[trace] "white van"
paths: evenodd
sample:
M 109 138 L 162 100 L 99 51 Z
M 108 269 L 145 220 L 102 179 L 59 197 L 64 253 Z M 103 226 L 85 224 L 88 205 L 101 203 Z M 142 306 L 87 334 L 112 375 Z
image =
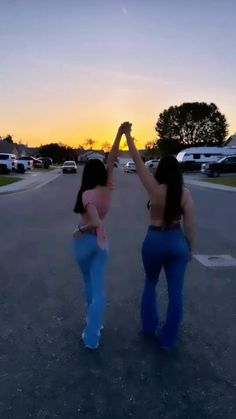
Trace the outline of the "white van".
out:
M 225 156 L 236 155 L 236 147 L 209 147 L 193 147 L 185 149 L 178 153 L 177 160 L 182 164 L 184 163 L 186 167 L 200 168 L 203 163 L 214 162 L 221 158 Z

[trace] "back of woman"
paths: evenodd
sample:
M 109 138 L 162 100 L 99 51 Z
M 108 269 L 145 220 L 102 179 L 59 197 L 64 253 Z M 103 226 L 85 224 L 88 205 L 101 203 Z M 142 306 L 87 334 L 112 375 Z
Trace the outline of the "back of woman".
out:
M 142 248 L 142 256 L 145 273 L 145 281 L 141 307 L 142 332 L 156 337 L 158 332 L 158 341 L 161 348 L 169 350 L 176 344 L 178 333 L 183 313 L 183 288 L 184 276 L 188 261 L 190 260 L 193 237 L 193 205 L 190 192 L 184 187 L 181 170 L 175 157 L 167 156 L 161 159 L 154 176 L 146 168 L 136 148 L 130 133 L 132 124 L 126 123 L 124 129 L 130 151 L 136 166 L 137 172 L 149 195 L 150 224 Z M 156 285 L 162 268 L 164 268 L 167 280 L 169 303 L 165 322 L 162 328 L 158 330 L 160 325 L 156 297 Z M 181 219 L 183 219 L 184 233 L 181 226 Z
M 184 190 L 183 187 L 183 182 L 182 173 L 175 157 L 171 156 L 167 156 L 162 158 L 157 168 L 154 176 L 156 181 L 153 185 L 153 189 L 150 194 L 149 209 L 150 207 L 150 218 L 151 224 L 163 226 L 167 227 L 180 221 L 182 213 L 182 199 Z
M 168 188 L 166 184 L 161 185 L 156 185 L 155 189 L 151 195 L 150 193 L 150 201 L 148 201 L 148 206 L 150 218 L 150 223 L 158 225 L 163 226 L 165 222 L 165 212 L 167 197 L 167 192 Z M 183 218 L 183 212 L 184 206 L 188 195 L 188 191 L 183 185 L 181 195 L 180 212 L 176 210 L 176 213 L 171 220 L 173 224 L 181 222 Z
M 86 347 L 90 349 L 96 349 L 99 345 L 100 335 L 105 307 L 105 273 L 108 255 L 108 242 L 103 224 L 103 220 L 109 210 L 112 190 L 112 174 L 114 166 L 118 153 L 120 140 L 122 133 L 120 127 L 119 129 L 108 157 L 107 168 L 100 160 L 90 160 L 86 165 L 84 169 L 80 188 L 77 197 L 74 210 L 79 216 L 79 224 L 73 236 L 73 244 L 75 257 L 83 277 L 84 290 L 87 307 L 86 325 L 82 333 L 82 339 Z

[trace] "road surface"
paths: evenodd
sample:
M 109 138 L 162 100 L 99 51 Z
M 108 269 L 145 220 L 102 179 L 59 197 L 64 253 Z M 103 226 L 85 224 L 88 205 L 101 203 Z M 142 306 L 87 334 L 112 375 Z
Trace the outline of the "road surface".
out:
M 141 244 L 147 226 L 146 195 L 135 174 L 125 174 L 117 170 L 116 183 L 111 210 L 106 222 L 111 248 L 107 286 L 107 311 L 101 347 L 97 352 L 86 351 L 79 340 L 84 318 L 84 306 L 80 277 L 71 253 L 71 234 L 77 219 L 72 210 L 81 175 L 64 175 L 40 189 L 0 197 L 0 278 L 1 282 L 0 313 L 1 346 L 0 351 L 0 418 L 5 419 L 74 419 L 78 418 L 89 419 L 163 419 L 167 418 L 196 419 L 236 419 L 236 336 L 235 325 L 236 307 L 235 303 L 236 283 L 235 267 L 209 270 L 193 260 L 186 275 L 185 298 L 185 316 L 178 349 L 169 356 L 160 352 L 153 341 L 146 340 L 139 332 L 139 305 L 143 282 L 143 271 L 140 255 Z M 236 257 L 236 233 L 235 220 L 236 194 L 196 188 L 192 189 L 196 207 L 197 229 L 196 253 L 226 253 Z M 166 291 L 164 277 L 161 273 L 158 289 L 162 320 L 166 309 Z

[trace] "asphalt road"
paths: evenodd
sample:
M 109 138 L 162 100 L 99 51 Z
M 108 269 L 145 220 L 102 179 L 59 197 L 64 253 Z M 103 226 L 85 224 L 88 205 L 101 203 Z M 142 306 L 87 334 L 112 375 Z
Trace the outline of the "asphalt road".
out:
M 40 189 L 16 194 L 0 196 L 0 277 L 1 285 L 0 310 L 0 419 L 52 419 L 56 418 L 111 419 L 162 419 L 166 418 L 197 419 L 236 419 L 236 333 L 235 329 L 236 309 L 235 301 L 236 285 L 235 268 L 206 269 L 193 259 L 186 276 L 185 297 L 185 316 L 178 348 L 170 356 L 160 352 L 153 341 L 147 340 L 139 333 L 139 305 L 143 282 L 143 271 L 140 256 L 141 243 L 147 226 L 146 195 L 136 175 L 117 172 L 112 208 L 106 222 L 111 246 L 111 254 L 108 273 L 106 318 L 101 347 L 97 352 L 86 351 L 79 340 L 84 318 L 84 307 L 80 277 L 71 253 L 71 235 L 76 219 L 72 209 L 81 175 L 64 175 Z M 235 220 L 236 194 L 193 188 L 196 210 L 197 228 L 196 253 L 228 253 L 236 258 L 236 225 Z M 162 318 L 166 307 L 166 293 L 164 276 L 162 274 L 158 290 Z

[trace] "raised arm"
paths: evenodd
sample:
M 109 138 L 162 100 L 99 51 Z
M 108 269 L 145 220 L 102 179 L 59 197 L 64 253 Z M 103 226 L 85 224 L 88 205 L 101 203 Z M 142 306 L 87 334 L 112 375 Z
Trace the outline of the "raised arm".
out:
M 123 128 L 123 131 L 126 137 L 128 148 L 129 146 L 130 153 L 136 165 L 136 169 L 141 181 L 146 189 L 149 193 L 153 192 L 153 188 L 156 188 L 157 184 L 157 182 L 154 178 L 153 176 L 145 165 L 136 147 L 133 139 L 131 135 L 131 124 L 127 122 L 122 124 Z
M 120 141 L 123 133 L 122 126 L 120 126 L 118 130 L 114 141 L 112 147 L 108 156 L 107 163 L 107 169 L 109 177 L 111 177 L 114 167 L 114 165 L 118 155 Z

